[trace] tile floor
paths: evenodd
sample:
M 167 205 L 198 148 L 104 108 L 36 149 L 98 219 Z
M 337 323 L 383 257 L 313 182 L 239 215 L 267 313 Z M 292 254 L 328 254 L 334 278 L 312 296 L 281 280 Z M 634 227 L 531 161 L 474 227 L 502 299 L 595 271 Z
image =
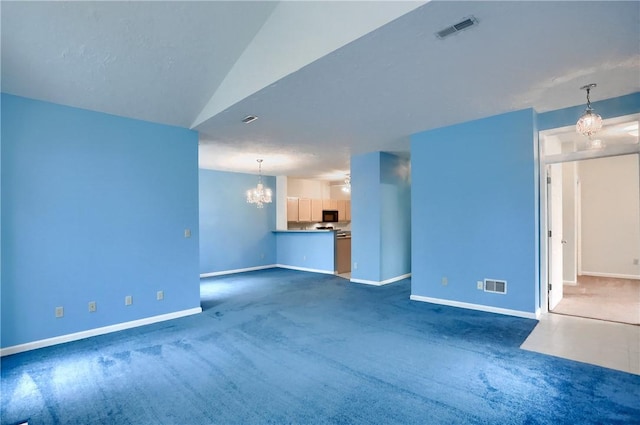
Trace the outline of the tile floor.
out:
M 542 314 L 539 323 L 521 346 L 522 349 L 569 359 L 640 375 L 640 326 L 550 313 Z

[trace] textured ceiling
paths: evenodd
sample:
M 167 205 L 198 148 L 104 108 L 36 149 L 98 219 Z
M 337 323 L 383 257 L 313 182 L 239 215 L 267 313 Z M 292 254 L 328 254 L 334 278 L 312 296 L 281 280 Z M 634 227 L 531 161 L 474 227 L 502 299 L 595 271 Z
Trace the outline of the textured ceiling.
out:
M 2 1 L 2 91 L 27 97 L 134 118 L 180 126 L 189 127 L 223 80 L 246 46 L 252 39 L 275 7 L 275 3 L 265 2 L 20 2 Z
M 593 101 L 640 91 L 640 2 L 631 2 L 397 2 L 139 2 L 15 3 L 2 1 L 2 90 L 10 93 L 140 119 L 195 128 L 200 134 L 200 166 L 222 170 L 256 172 L 256 158 L 264 158 L 265 174 L 340 180 L 348 172 L 350 155 L 379 150 L 407 153 L 410 133 L 533 106 L 539 112 L 585 103 L 579 87 L 593 81 L 599 85 L 592 93 Z M 471 15 L 476 16 L 480 25 L 441 41 L 433 33 Z M 245 125 L 240 120 L 251 113 L 260 119 Z M 354 16 L 363 17 L 353 29 Z

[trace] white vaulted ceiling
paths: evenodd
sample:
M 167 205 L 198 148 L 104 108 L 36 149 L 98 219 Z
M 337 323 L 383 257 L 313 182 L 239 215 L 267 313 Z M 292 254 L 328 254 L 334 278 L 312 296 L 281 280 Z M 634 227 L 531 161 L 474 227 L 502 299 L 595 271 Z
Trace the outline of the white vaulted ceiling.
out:
M 350 155 L 379 150 L 407 152 L 410 133 L 529 107 L 540 112 L 585 103 L 581 85 L 598 82 L 592 101 L 640 91 L 640 2 L 251 2 L 1 2 L 2 17 L 2 92 L 124 116 L 196 129 L 200 135 L 200 166 L 231 171 L 256 172 L 255 158 L 264 158 L 265 174 L 338 179 L 348 172 Z M 473 14 L 480 25 L 440 41 L 433 33 Z M 260 118 L 249 125 L 240 121 L 250 113 Z

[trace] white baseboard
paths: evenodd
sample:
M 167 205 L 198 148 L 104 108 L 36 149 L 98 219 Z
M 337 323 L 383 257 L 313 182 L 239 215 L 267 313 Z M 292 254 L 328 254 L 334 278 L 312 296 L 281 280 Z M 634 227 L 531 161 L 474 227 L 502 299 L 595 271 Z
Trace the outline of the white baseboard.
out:
M 411 272 L 406 274 L 402 275 L 389 279 L 382 281 L 375 281 L 360 279 L 350 279 L 350 282 L 371 285 L 376 286 L 380 286 L 388 284 L 405 279 L 411 276 Z
M 180 311 L 141 319 L 117 324 L 88 330 L 41 340 L 13 346 L 0 349 L 0 357 L 50 346 L 78 340 L 146 325 L 201 313 L 203 309 L 200 307 Z
M 329 270 L 315 269 L 302 267 L 279 264 L 276 264 L 275 267 L 294 270 L 310 272 L 317 273 L 325 274 L 329 274 L 333 275 L 337 273 L 333 270 Z
M 629 275 L 625 274 L 607 273 L 598 272 L 582 271 L 581 275 L 584 275 L 598 277 L 618 278 L 625 279 L 631 279 L 640 280 L 640 275 Z
M 214 272 L 200 274 L 200 278 L 204 278 L 225 275 L 239 273 L 266 269 L 278 267 L 276 264 L 270 264 L 272 265 L 267 265 L 251 267 L 246 268 L 229 270 Z
M 564 280 L 563 283 L 563 285 L 572 286 L 577 286 L 578 284 L 576 280 L 570 281 Z
M 537 319 L 540 315 L 540 311 L 532 312 L 527 312 L 482 305 L 462 302 L 450 300 L 434 298 L 411 294 L 410 298 L 411 300 L 431 303 L 436 304 L 462 308 L 481 311 L 525 318 L 532 319 Z

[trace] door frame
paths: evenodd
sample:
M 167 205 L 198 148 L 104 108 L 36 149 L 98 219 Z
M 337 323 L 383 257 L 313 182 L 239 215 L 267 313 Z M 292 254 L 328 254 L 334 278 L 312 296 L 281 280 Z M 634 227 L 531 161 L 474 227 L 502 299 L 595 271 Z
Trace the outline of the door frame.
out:
M 546 226 L 549 231 L 554 233 L 551 235 L 547 234 L 547 247 L 548 251 L 547 262 L 548 266 L 547 273 L 547 278 L 553 288 L 549 287 L 547 290 L 547 308 L 551 311 L 551 302 L 555 298 L 555 307 L 563 297 L 564 275 L 564 246 L 562 241 L 564 237 L 563 222 L 562 224 L 564 211 L 563 204 L 564 191 L 562 163 L 547 164 L 545 172 L 547 177 L 546 183 L 547 195 Z M 554 196 L 559 202 L 558 206 L 556 201 L 553 202 Z M 553 279 L 554 273 L 558 279 Z M 552 296 L 555 292 L 556 296 Z
M 541 313 L 549 313 L 549 302 L 548 279 L 549 267 L 548 256 L 549 252 L 548 223 L 548 211 L 547 198 L 548 194 L 546 181 L 547 173 L 546 175 L 547 165 L 561 163 L 600 158 L 619 156 L 631 154 L 637 154 L 640 166 L 640 143 L 636 144 L 607 146 L 598 150 L 590 150 L 548 155 L 544 155 L 544 147 L 545 133 L 549 131 L 555 131 L 563 129 L 561 127 L 538 132 L 538 153 L 539 157 L 538 170 L 539 205 L 539 279 L 540 280 L 538 289 L 539 295 L 539 303 L 538 307 Z M 569 126 L 565 129 L 573 128 L 573 126 Z

